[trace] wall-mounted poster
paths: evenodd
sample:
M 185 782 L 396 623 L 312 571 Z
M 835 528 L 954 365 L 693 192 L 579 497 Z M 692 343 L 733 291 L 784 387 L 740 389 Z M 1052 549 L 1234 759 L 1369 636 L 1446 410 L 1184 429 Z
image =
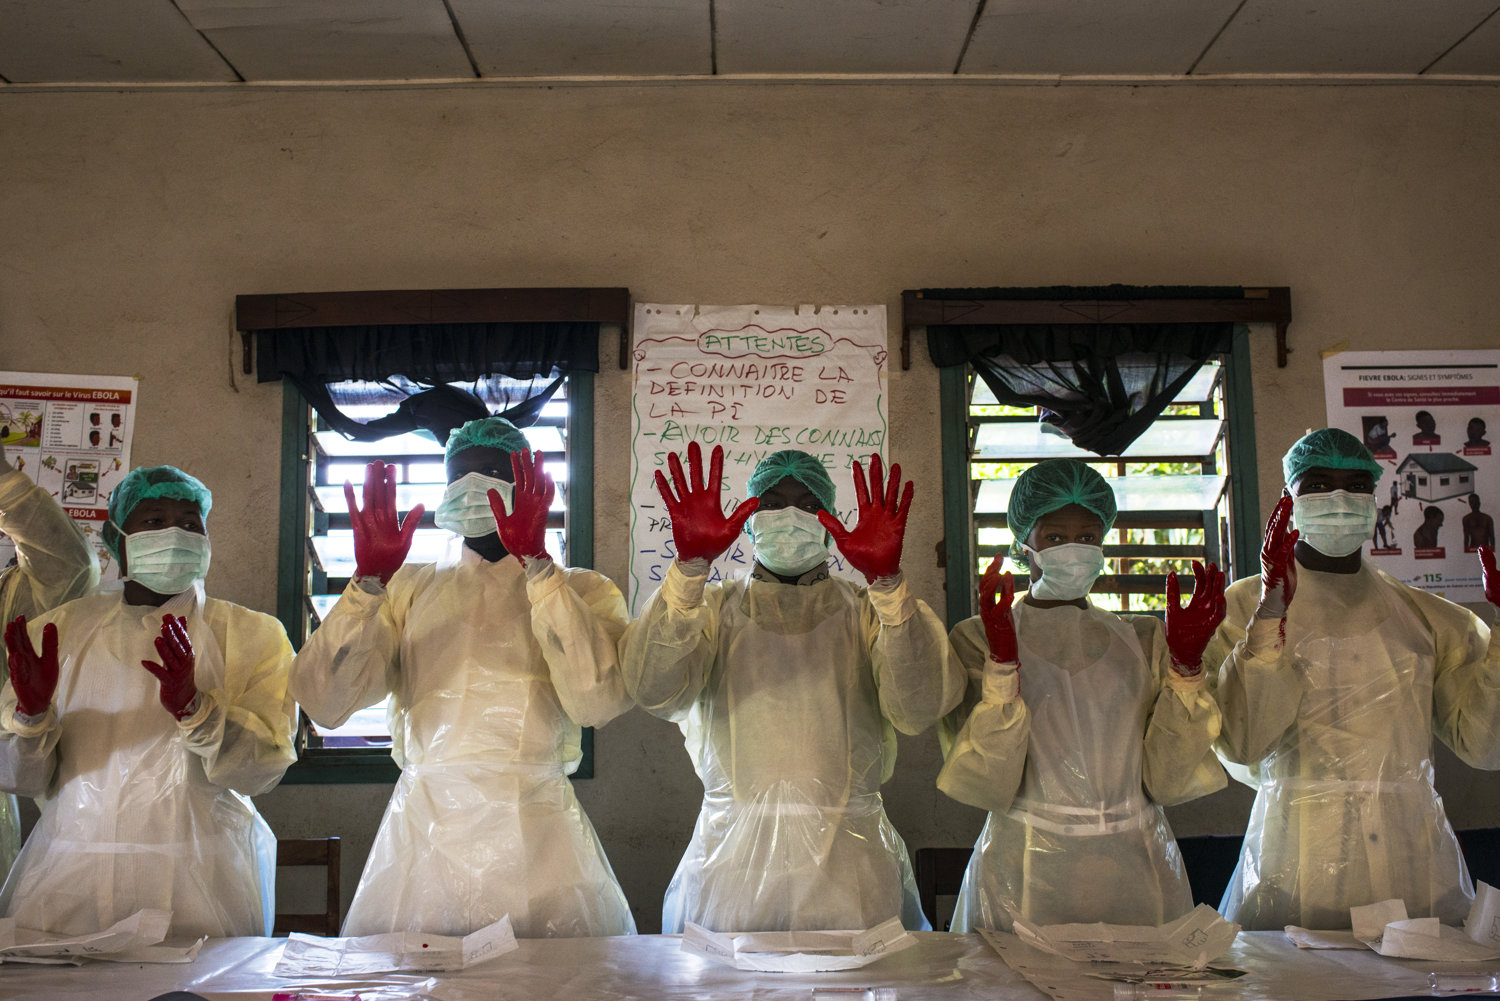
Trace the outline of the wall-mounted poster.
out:
M 1492 440 L 1500 431 L 1500 351 L 1339 352 L 1323 361 L 1329 425 L 1360 435 L 1386 471 L 1377 484 L 1377 522 L 1364 554 L 1379 568 L 1412 585 L 1459 602 L 1483 602 L 1477 547 L 1496 544 L 1495 516 L 1500 507 L 1500 464 Z
M 0 436 L 9 462 L 49 492 L 81 528 L 99 556 L 102 580 L 117 578 L 118 571 L 100 533 L 105 522 L 110 489 L 129 471 L 138 380 L 133 377 L 0 372 Z M 16 555 L 12 540 L 0 534 L 0 567 L 9 563 Z
M 705 475 L 713 446 L 724 447 L 723 508 L 727 515 L 745 498 L 746 484 L 757 463 L 772 452 L 793 447 L 817 456 L 827 467 L 837 488 L 837 517 L 851 528 L 855 504 L 851 464 L 886 452 L 886 314 L 884 306 L 711 306 L 636 304 L 634 317 L 631 518 L 632 559 L 628 599 L 634 613 L 657 588 L 674 556 L 669 518 L 654 485 L 654 471 L 666 471 L 669 452 L 685 456 L 690 441 L 703 448 Z M 710 580 L 724 579 L 751 568 L 751 544 L 746 535 L 710 568 Z M 863 578 L 844 564 L 834 548 L 833 572 L 863 582 Z

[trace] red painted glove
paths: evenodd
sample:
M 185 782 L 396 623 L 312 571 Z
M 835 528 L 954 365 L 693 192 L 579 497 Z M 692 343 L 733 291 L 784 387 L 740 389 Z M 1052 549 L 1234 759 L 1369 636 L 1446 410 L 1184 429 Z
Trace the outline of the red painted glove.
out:
M 1018 662 L 1018 645 L 1011 609 L 1014 598 L 1014 575 L 1008 571 L 1001 577 L 1000 570 L 1004 555 L 996 555 L 985 570 L 980 583 L 980 615 L 985 631 L 991 657 L 998 662 L 1008 664 Z
M 1495 552 L 1493 547 L 1481 546 L 1478 550 L 1482 568 L 1482 581 L 1485 597 L 1492 604 L 1500 608 L 1500 571 L 1497 571 Z
M 1297 566 L 1293 551 L 1299 537 L 1299 532 L 1289 527 L 1292 519 L 1293 501 L 1289 496 L 1279 500 L 1267 525 L 1261 555 L 1261 599 L 1255 615 L 1260 618 L 1284 618 L 1295 593 L 1297 579 Z
M 1196 559 L 1192 564 L 1195 581 L 1194 591 L 1187 607 L 1183 608 L 1180 601 L 1180 587 L 1176 571 L 1167 577 L 1166 638 L 1173 665 L 1179 674 L 1190 676 L 1198 673 L 1204 651 L 1226 613 L 1224 575 L 1215 564 L 1209 563 L 1206 567 Z
M 368 464 L 363 491 L 364 509 L 357 508 L 352 484 L 346 481 L 344 488 L 353 530 L 357 576 L 377 576 L 386 584 L 405 559 L 424 509 L 419 503 L 409 511 L 405 519 L 398 524 L 396 504 L 396 468 L 377 460 Z
M 863 468 L 857 460 L 853 465 L 857 508 L 857 522 L 853 531 L 847 531 L 830 512 L 818 512 L 819 521 L 830 533 L 844 558 L 870 582 L 898 574 L 905 529 L 914 489 L 909 480 L 900 491 L 900 465 L 891 465 L 889 481 L 885 480 L 882 460 L 878 453 L 871 456 L 868 489 Z
M 141 660 L 141 665 L 160 682 L 160 702 L 174 717 L 180 720 L 191 715 L 198 692 L 194 678 L 195 656 L 184 618 L 168 614 L 163 617 L 161 635 L 153 642 L 162 663 Z
M 519 558 L 548 559 L 545 533 L 548 515 L 555 496 L 555 482 L 544 470 L 544 454 L 539 451 L 534 454 L 529 449 L 510 454 L 514 480 L 512 506 L 514 510 L 507 515 L 505 503 L 495 489 L 488 491 L 488 500 L 495 519 L 502 544 L 507 551 Z
M 56 626 L 50 623 L 44 625 L 42 651 L 39 657 L 31 643 L 24 616 L 19 616 L 5 628 L 5 644 L 7 649 L 9 677 L 17 698 L 16 712 L 31 717 L 44 714 L 50 705 L 59 680 L 59 666 L 57 654 L 58 638 Z
M 654 473 L 655 483 L 668 511 L 678 560 L 714 559 L 729 549 L 760 502 L 753 497 L 741 503 L 729 517 L 724 517 L 720 499 L 722 480 L 723 449 L 716 445 L 712 451 L 708 481 L 704 483 L 700 447 L 696 441 L 688 445 L 688 459 L 691 482 L 685 477 L 681 461 L 676 453 L 668 454 L 668 464 L 672 479 L 671 487 L 660 469 Z

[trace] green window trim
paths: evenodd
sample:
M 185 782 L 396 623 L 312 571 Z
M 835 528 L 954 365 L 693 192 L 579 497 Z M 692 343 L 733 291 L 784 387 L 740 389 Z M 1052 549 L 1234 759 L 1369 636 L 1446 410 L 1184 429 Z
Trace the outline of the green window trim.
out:
M 974 544 L 973 509 L 969 472 L 969 439 L 966 415 L 968 374 L 966 367 L 955 366 L 939 369 L 945 554 L 946 621 L 949 629 L 976 613 L 976 581 L 972 570 Z M 1237 513 L 1231 544 L 1232 567 L 1258 570 L 1261 539 L 1256 447 L 1253 423 L 1254 410 L 1248 328 L 1239 325 L 1234 333 L 1230 352 L 1225 355 L 1225 402 L 1231 468 L 1228 485 L 1231 509 Z

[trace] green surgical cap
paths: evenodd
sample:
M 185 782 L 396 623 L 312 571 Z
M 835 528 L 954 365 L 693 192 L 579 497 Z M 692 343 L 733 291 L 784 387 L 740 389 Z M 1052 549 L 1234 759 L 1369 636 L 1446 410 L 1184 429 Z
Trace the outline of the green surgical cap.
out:
M 835 487 L 824 465 L 812 455 L 799 450 L 782 450 L 769 455 L 757 465 L 747 484 L 747 497 L 757 498 L 785 478 L 791 477 L 809 489 L 828 512 L 835 512 Z
M 148 499 L 165 498 L 195 502 L 205 523 L 212 507 L 212 493 L 200 480 L 170 465 L 149 467 L 137 467 L 131 470 L 111 492 L 108 505 L 108 520 L 101 534 L 106 545 L 118 561 L 121 536 L 120 529 L 138 504 Z
M 1023 568 L 1030 567 L 1021 546 L 1041 517 L 1071 504 L 1079 505 L 1100 517 L 1105 533 L 1110 530 L 1117 516 L 1116 498 L 1107 480 L 1091 466 L 1077 460 L 1060 458 L 1043 461 L 1025 470 L 1016 481 L 1011 493 L 1007 515 L 1008 523 L 1014 539 L 1008 555 Z
M 1291 487 L 1311 468 L 1366 470 L 1378 480 L 1384 471 L 1368 449 L 1356 436 L 1337 428 L 1322 428 L 1308 433 L 1295 443 L 1284 456 L 1282 462 L 1285 484 Z
M 445 463 L 451 461 L 456 454 L 466 449 L 477 446 L 493 448 L 508 453 L 525 451 L 531 447 L 518 427 L 502 417 L 488 417 L 469 421 L 451 433 L 445 446 Z

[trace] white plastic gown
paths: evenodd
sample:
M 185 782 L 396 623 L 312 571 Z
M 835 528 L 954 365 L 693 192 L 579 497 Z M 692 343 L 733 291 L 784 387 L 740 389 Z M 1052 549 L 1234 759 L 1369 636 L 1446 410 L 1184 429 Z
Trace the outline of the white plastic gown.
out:
M 1162 808 L 1222 789 L 1228 782 L 1212 750 L 1221 717 L 1202 676 L 1184 679 L 1172 671 L 1161 620 L 1145 615 L 1119 615 L 1091 606 L 1036 607 L 1017 601 L 1013 607 L 1020 662 L 1018 694 L 1011 673 L 1005 674 L 1011 690 L 980 700 L 989 646 L 978 616 L 957 624 L 951 636 L 955 652 L 970 674 L 969 696 L 941 725 L 947 760 L 937 785 L 953 799 L 990 811 L 967 870 L 953 918 L 953 931 L 1012 927 L 1012 912 L 1040 924 L 1086 922 L 1159 926 L 1192 909 L 1191 893 L 1177 846 Z
M 1401 897 L 1409 914 L 1458 923 L 1466 916 L 1473 890 L 1459 847 L 1433 784 L 1431 740 L 1434 733 L 1470 766 L 1500 769 L 1500 645 L 1472 612 L 1364 565 L 1356 574 L 1322 573 L 1299 567 L 1297 591 L 1288 612 L 1284 647 L 1279 638 L 1279 620 L 1262 620 L 1246 635 L 1260 593 L 1258 577 L 1242 580 L 1228 588 L 1227 615 L 1207 653 L 1222 660 L 1217 693 L 1225 718 L 1218 750 L 1236 777 L 1258 789 L 1240 860 L 1220 911 L 1248 929 L 1278 929 L 1288 924 L 1327 929 L 1350 928 L 1349 907 Z
M 625 603 L 613 583 L 599 574 L 538 561 L 532 580 L 512 556 L 490 563 L 455 539 L 443 563 L 405 566 L 371 594 L 353 582 L 298 655 L 294 668 L 293 695 L 320 726 L 336 727 L 355 711 L 393 696 L 389 715 L 395 758 L 402 768 L 345 922 L 345 936 L 407 931 L 454 935 L 468 934 L 508 914 L 518 937 L 576 937 L 633 934 L 633 918 L 599 841 L 566 776 L 581 761 L 581 725 L 600 726 L 630 707 L 616 664 L 617 641 L 626 621 Z
M 0 472 L 0 531 L 10 537 L 17 549 L 17 566 L 0 570 L 0 623 L 7 624 L 22 614 L 29 619 L 84 594 L 97 583 L 99 574 L 96 556 L 79 529 L 46 490 L 36 485 L 20 470 Z M 0 794 L 0 882 L 8 872 L 20 848 L 20 825 L 16 797 Z
M 962 697 L 963 672 L 951 659 L 941 621 L 900 582 L 888 589 L 863 589 L 813 570 L 817 582 L 803 585 L 742 578 L 705 585 L 706 576 L 688 576 L 674 562 L 662 586 L 627 630 L 620 655 L 631 693 L 646 710 L 678 723 L 705 793 L 694 833 L 665 896 L 662 930 L 679 933 L 687 920 L 718 931 L 861 929 L 899 915 L 907 928 L 925 929 L 906 848 L 884 812 L 879 786 L 892 775 L 896 753 L 895 730 L 914 735 L 929 727 Z
M 0 787 L 40 799 L 41 815 L 0 895 L 0 912 L 25 928 L 76 934 L 98 931 L 144 907 L 172 910 L 171 935 L 220 937 L 270 934 L 274 908 L 275 838 L 248 798 L 273 788 L 293 759 L 294 708 L 286 690 L 292 651 L 281 624 L 272 617 L 220 600 L 204 598 L 201 581 L 160 607 L 125 604 L 120 585 L 112 585 L 29 622 L 31 641 L 40 651 L 44 623 L 57 624 L 60 674 L 52 709 L 30 730 L 15 720 L 15 694 L 6 683 L 0 706 Z M 187 618 L 201 703 L 198 712 L 180 724 L 161 706 L 159 682 L 141 666 L 141 659 L 157 659 L 154 644 L 166 613 Z

